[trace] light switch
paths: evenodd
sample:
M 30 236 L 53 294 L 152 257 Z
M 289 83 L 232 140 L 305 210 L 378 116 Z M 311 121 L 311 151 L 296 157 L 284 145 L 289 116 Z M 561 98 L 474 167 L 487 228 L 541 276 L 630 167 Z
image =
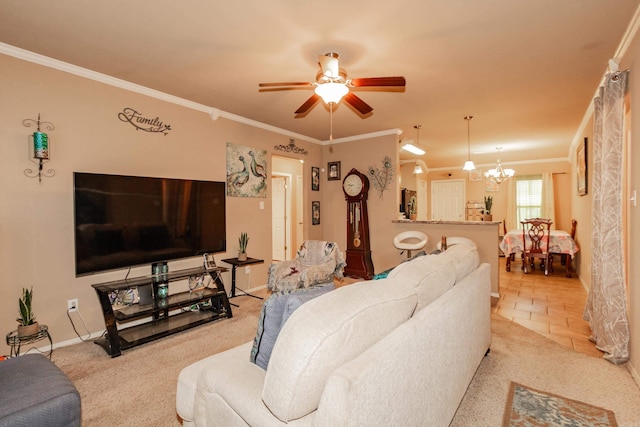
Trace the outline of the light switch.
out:
M 264 209 L 264 201 L 260 201 L 259 205 L 260 209 Z

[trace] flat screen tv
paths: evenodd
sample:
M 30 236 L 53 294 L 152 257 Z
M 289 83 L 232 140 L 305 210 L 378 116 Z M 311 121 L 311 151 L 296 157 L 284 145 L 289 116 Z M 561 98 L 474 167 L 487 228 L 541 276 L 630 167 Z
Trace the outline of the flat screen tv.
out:
M 225 182 L 82 173 L 76 172 L 74 176 L 75 262 L 77 276 L 145 264 L 226 251 Z

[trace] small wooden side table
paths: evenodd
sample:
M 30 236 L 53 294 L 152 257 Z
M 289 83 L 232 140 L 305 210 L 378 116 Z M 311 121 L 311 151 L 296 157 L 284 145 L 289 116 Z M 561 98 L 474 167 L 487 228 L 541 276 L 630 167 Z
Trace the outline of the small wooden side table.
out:
M 19 337 L 16 329 L 6 335 L 6 342 L 10 347 L 10 357 L 18 356 L 20 353 L 21 346 L 36 342 L 46 338 L 49 340 L 50 348 L 48 356 L 51 360 L 52 348 L 52 340 L 48 330 L 48 326 L 40 323 L 38 332 L 32 335 L 23 337 Z
M 245 295 L 237 295 L 236 294 L 236 268 L 256 264 L 264 263 L 264 260 L 260 259 L 252 258 L 248 258 L 242 262 L 237 258 L 222 259 L 222 262 L 232 265 L 232 277 L 231 294 L 228 298 L 234 298 L 237 296 L 248 296 L 259 299 L 263 299 L 263 298 L 249 293 L 241 289 L 237 289 Z

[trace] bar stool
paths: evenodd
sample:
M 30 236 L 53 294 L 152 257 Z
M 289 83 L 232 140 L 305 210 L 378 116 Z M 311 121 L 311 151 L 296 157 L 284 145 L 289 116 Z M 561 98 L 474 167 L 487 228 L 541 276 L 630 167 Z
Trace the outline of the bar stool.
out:
M 411 258 L 411 251 L 423 249 L 426 245 L 428 241 L 428 237 L 425 233 L 418 231 L 406 231 L 399 234 L 394 237 L 393 242 L 394 246 L 402 251 L 407 251 L 407 258 Z
M 446 243 L 447 247 L 449 247 L 457 244 L 461 244 L 466 245 L 470 247 L 477 248 L 477 247 L 476 243 L 472 240 L 464 237 L 460 237 L 454 236 L 452 237 L 446 237 Z M 438 241 L 437 246 L 437 250 L 442 250 L 442 243 Z

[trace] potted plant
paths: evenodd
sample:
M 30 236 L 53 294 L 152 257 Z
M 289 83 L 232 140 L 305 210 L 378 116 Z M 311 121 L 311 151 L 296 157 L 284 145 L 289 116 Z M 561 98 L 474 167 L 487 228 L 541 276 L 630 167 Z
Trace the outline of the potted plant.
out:
M 238 261 L 244 261 L 247 259 L 247 255 L 246 250 L 249 239 L 248 234 L 245 232 L 240 233 L 239 242 Z
M 32 300 L 33 292 L 32 288 L 30 289 L 23 288 L 22 296 L 19 300 L 19 307 L 20 317 L 16 319 L 19 323 L 18 330 L 18 337 L 24 337 L 31 336 L 37 334 L 39 329 L 32 307 Z
M 485 208 L 483 217 L 483 221 L 492 221 L 492 216 L 491 212 L 493 200 L 492 196 L 485 196 L 484 199 Z

